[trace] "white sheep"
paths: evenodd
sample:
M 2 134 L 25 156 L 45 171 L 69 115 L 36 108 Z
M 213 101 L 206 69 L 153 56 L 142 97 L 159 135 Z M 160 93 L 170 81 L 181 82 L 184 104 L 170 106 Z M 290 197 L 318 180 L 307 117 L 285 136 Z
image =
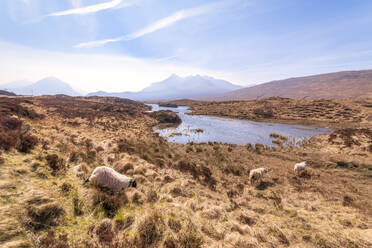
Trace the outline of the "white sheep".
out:
M 268 169 L 264 168 L 256 168 L 258 169 L 254 169 L 250 171 L 249 175 L 249 179 L 251 183 L 251 184 L 256 181 L 261 180 L 263 178 L 264 174 L 268 172 Z
M 300 163 L 296 163 L 294 166 L 294 172 L 297 173 L 298 173 L 305 170 L 306 168 L 306 161 L 304 161 Z
M 94 185 L 107 188 L 114 192 L 120 192 L 120 191 L 129 187 L 133 187 L 136 188 L 137 184 L 135 180 L 119 173 L 113 169 L 109 167 L 105 166 L 99 166 L 101 167 L 96 167 L 89 178 L 89 179 L 85 180 L 90 182 Z

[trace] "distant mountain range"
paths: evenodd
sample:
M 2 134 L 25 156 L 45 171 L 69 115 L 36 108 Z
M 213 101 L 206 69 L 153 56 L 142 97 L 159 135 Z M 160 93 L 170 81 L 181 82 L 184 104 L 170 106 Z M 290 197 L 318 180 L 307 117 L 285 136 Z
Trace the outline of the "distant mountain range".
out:
M 48 77 L 34 83 L 27 81 L 15 81 L 4 85 L 0 85 L 0 89 L 12 92 L 19 95 L 32 95 L 36 96 L 43 95 L 48 95 L 63 94 L 73 96 L 77 96 L 81 94 L 73 89 L 70 85 L 54 77 Z
M 318 99 L 322 98 L 326 99 L 339 98 L 372 97 L 372 70 L 363 70 L 361 71 L 346 71 L 324 74 L 303 77 L 291 78 L 283 80 L 274 81 L 247 88 L 241 89 L 223 94 L 208 98 L 208 100 L 224 101 L 229 100 L 245 100 L 266 98 L 276 96 L 297 99 L 304 99 L 308 98 L 313 99 Z
M 240 89 L 242 86 L 235 85 L 227 81 L 213 78 L 212 77 L 196 75 L 197 76 L 180 77 L 176 75 L 173 75 L 168 78 L 160 82 L 153 83 L 149 86 L 138 92 L 129 92 L 109 93 L 101 91 L 90 93 L 87 96 L 112 96 L 133 99 L 131 100 L 144 101 L 167 100 L 181 99 L 185 98 L 192 99 L 198 99 L 217 95 Z
M 173 75 L 163 81 L 154 83 L 138 92 L 126 92 L 110 93 L 102 91 L 90 93 L 87 96 L 111 96 L 125 98 L 140 101 L 167 101 L 181 99 L 212 100 L 220 101 L 233 100 L 242 100 L 259 99 L 277 96 L 298 99 L 321 99 L 364 97 L 372 97 L 372 70 L 363 70 L 361 71 L 346 71 L 280 80 L 261 84 L 243 88 L 227 81 L 199 75 L 184 77 Z M 0 89 L 20 95 L 45 95 L 64 94 L 72 96 L 84 95 L 75 90 L 68 84 L 54 77 L 49 77 L 33 83 L 28 81 L 17 81 L 4 85 L 0 85 Z

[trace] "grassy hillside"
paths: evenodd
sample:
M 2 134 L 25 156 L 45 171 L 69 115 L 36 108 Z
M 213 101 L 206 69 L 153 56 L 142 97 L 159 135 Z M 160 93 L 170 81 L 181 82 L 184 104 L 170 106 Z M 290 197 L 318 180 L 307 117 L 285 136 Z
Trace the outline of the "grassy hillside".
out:
M 227 100 L 245 100 L 258 99 L 272 97 L 286 97 L 296 99 L 329 99 L 340 98 L 363 97 L 372 97 L 372 70 L 365 70 L 361 71 L 348 71 L 325 74 L 274 81 L 247 88 L 245 88 L 209 98 L 208 100 L 226 101 Z
M 240 119 L 260 121 L 271 122 L 291 123 L 296 124 L 312 125 L 324 127 L 339 128 L 371 127 L 372 117 L 372 98 L 358 99 L 344 99 L 322 100 L 298 100 L 286 98 L 273 97 L 271 98 L 257 100 L 235 101 L 209 102 L 195 102 L 191 104 L 192 114 L 203 115 L 210 115 Z
M 153 126 L 160 123 L 144 111 L 149 109 L 143 104 L 127 100 L 112 98 L 75 98 L 63 96 L 29 98 L 0 98 L 0 130 L 1 134 L 0 175 L 0 247 L 154 247 L 179 248 L 212 247 L 371 247 L 372 243 L 372 172 L 372 136 L 368 129 L 349 129 L 311 139 L 301 147 L 267 147 L 258 144 L 254 147 L 248 144 L 243 146 L 213 143 L 179 145 L 167 142 L 152 131 Z M 137 180 L 138 187 L 116 194 L 82 183 L 98 165 L 107 165 Z M 248 182 L 249 170 L 259 167 L 265 167 L 271 169 L 260 184 L 252 185 Z M 305 160 L 310 164 L 307 172 L 297 175 L 292 172 L 294 163 Z

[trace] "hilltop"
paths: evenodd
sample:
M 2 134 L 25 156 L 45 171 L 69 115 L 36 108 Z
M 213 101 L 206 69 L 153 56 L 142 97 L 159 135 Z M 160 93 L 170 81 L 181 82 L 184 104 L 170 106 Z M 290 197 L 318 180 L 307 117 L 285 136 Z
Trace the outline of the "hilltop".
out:
M 265 83 L 250 87 L 241 89 L 224 94 L 218 95 L 208 98 L 208 100 L 226 101 L 229 100 L 244 100 L 261 99 L 271 97 L 284 97 L 296 99 L 326 99 L 343 98 L 372 97 L 372 70 L 363 70 L 361 71 L 347 71 L 324 74 L 302 77 L 292 78 Z
M 0 85 L 0 88 L 9 90 L 19 95 L 32 95 L 36 96 L 45 95 L 51 95 L 62 94 L 72 96 L 77 96 L 81 94 L 73 89 L 68 83 L 62 81 L 57 78 L 53 77 L 48 77 L 38 81 L 34 83 L 27 81 L 17 81 L 3 85 Z

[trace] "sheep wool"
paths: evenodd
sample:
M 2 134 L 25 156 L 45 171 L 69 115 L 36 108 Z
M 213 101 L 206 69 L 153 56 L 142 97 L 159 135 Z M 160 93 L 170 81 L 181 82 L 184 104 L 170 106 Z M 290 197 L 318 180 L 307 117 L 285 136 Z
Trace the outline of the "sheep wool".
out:
M 294 172 L 298 172 L 302 171 L 306 169 L 306 161 L 303 161 L 303 162 L 295 164 L 294 167 Z
M 91 175 L 88 181 L 97 186 L 108 188 L 114 192 L 120 192 L 120 191 L 129 187 L 136 187 L 136 181 L 133 179 L 119 173 L 113 169 L 109 167 L 105 166 L 102 166 L 95 168 Z
M 252 184 L 255 181 L 259 181 L 257 180 L 263 179 L 261 178 L 265 175 L 264 174 L 268 172 L 268 170 L 264 168 L 256 168 L 258 169 L 254 169 L 250 171 L 249 175 L 249 179 Z

